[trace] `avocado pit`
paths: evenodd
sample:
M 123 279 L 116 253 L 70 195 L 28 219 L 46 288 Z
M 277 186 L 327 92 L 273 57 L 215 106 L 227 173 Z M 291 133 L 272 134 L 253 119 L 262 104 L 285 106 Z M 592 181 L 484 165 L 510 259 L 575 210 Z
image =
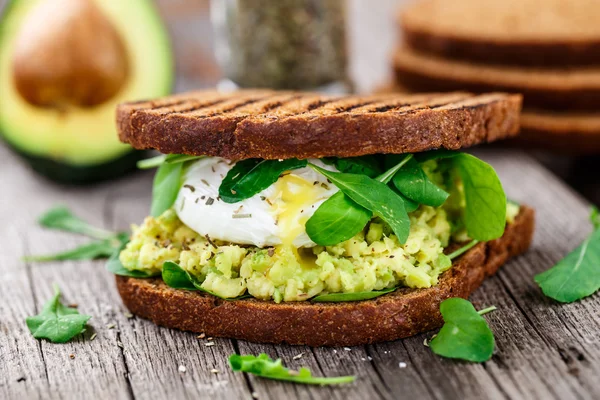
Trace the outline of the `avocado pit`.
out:
M 18 93 L 29 103 L 35 106 L 63 110 L 75 107 L 86 108 L 97 106 L 114 97 L 126 84 L 129 73 L 129 66 L 127 52 L 119 33 L 108 18 L 92 0 L 49 0 L 39 3 L 28 15 L 17 35 L 12 61 L 13 80 Z

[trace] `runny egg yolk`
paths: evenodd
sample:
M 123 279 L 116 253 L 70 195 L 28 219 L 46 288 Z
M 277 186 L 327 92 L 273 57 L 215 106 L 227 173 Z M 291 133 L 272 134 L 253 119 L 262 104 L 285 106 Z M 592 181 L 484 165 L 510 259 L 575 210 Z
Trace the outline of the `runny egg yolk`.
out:
M 298 236 L 304 232 L 306 223 L 308 216 L 303 215 L 306 208 L 312 207 L 319 198 L 324 189 L 320 185 L 293 174 L 286 174 L 279 179 L 275 185 L 275 191 L 274 198 L 272 201 L 274 214 L 279 228 L 279 234 L 282 244 L 275 247 L 276 251 L 281 251 L 281 249 L 291 249 L 300 263 L 307 266 L 314 265 L 314 260 L 307 255 L 300 254 L 295 246 L 293 246 L 293 242 Z

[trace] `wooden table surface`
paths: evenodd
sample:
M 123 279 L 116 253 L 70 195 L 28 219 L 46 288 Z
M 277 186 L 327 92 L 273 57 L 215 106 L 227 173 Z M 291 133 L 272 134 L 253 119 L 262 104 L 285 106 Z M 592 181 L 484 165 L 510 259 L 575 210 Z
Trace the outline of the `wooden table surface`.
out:
M 43 230 L 35 224 L 36 217 L 56 204 L 65 204 L 78 215 L 104 228 L 126 230 L 130 223 L 139 223 L 148 214 L 151 188 L 151 173 L 138 173 L 118 181 L 82 188 L 57 186 L 34 174 L 0 143 L 0 373 L 0 399 L 80 399 L 84 398 L 137 399 L 161 399 L 200 398 L 223 399 L 252 398 L 252 394 L 261 399 L 482 399 L 595 399 L 600 394 L 600 298 L 598 294 L 575 304 L 560 305 L 542 296 L 532 276 L 550 267 L 581 242 L 592 229 L 588 221 L 589 204 L 526 153 L 496 149 L 478 152 L 497 168 L 510 198 L 536 207 L 538 221 L 534 243 L 529 253 L 506 264 L 496 276 L 487 280 L 471 299 L 478 307 L 497 305 L 498 311 L 485 316 L 496 336 L 497 348 L 492 360 L 483 364 L 472 364 L 438 358 L 423 343 L 433 332 L 394 342 L 349 348 L 317 348 L 263 345 L 217 338 L 211 348 L 194 334 L 161 328 L 128 314 L 115 290 L 114 277 L 104 269 L 103 262 L 22 263 L 21 256 L 43 254 L 68 249 L 85 242 L 84 238 Z M 206 24 L 198 24 L 198 15 L 206 15 L 206 1 L 160 0 L 160 4 L 170 24 L 179 60 L 178 90 L 206 85 L 219 77 L 214 63 L 203 57 L 211 51 L 209 41 L 198 40 L 211 33 Z M 92 315 L 87 332 L 70 343 L 60 345 L 33 339 L 24 322 L 26 317 L 38 313 L 42 304 L 52 296 L 52 283 L 60 285 L 66 303 L 77 303 L 80 312 Z M 226 359 L 234 352 L 249 354 L 265 352 L 293 368 L 309 366 L 316 375 L 330 376 L 356 374 L 356 383 L 338 387 L 311 387 L 265 380 L 230 371 Z M 363 79 L 358 86 L 371 89 L 381 74 L 372 74 L 366 53 L 356 59 L 353 75 Z M 356 10 L 353 15 L 372 29 L 389 30 L 391 26 L 376 22 L 387 11 L 380 9 L 368 15 Z M 395 0 L 376 0 L 389 7 Z M 374 45 L 380 57 L 386 50 Z M 354 33 L 358 41 L 369 37 Z M 368 48 L 364 41 L 357 48 Z

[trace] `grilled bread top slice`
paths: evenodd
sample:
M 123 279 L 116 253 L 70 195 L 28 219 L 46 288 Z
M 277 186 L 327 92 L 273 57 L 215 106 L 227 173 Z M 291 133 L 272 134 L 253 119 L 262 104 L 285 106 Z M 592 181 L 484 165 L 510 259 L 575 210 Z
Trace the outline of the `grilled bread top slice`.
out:
M 462 58 L 478 62 L 538 66 L 566 66 L 600 64 L 600 16 L 600 3 L 596 0 L 452 0 L 422 0 L 414 2 L 399 13 L 399 21 L 402 35 L 411 47 L 424 52 L 428 52 L 451 58 Z
M 245 90 L 228 93 L 205 91 L 186 93 L 151 101 L 121 104 L 116 111 L 120 139 L 138 149 L 155 149 L 167 154 L 180 154 L 218 156 L 234 160 L 252 158 L 275 159 L 300 158 L 319 158 L 328 156 L 347 157 L 384 153 L 411 153 L 440 148 L 457 149 L 513 136 L 518 133 L 521 96 L 498 93 L 477 95 L 461 92 L 441 94 L 395 94 L 368 96 L 328 96 L 311 93 L 262 90 Z

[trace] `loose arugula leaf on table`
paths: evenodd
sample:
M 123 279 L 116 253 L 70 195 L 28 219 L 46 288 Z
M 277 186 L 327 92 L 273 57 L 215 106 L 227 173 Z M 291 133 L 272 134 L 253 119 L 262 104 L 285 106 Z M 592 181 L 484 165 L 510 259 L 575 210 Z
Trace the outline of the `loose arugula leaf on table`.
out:
M 106 239 L 114 237 L 114 233 L 100 228 L 94 227 L 73 214 L 65 207 L 59 206 L 49 210 L 41 216 L 39 217 L 38 222 L 41 226 L 51 229 L 53 229 L 85 235 L 97 239 Z
M 392 229 L 401 243 L 403 243 L 407 240 L 410 228 L 410 222 L 402 200 L 399 196 L 390 189 L 386 184 L 363 175 L 349 174 L 329 171 L 310 163 L 309 166 L 327 178 L 340 189 L 342 193 L 361 206 L 369 210 L 384 220 Z
M 152 216 L 157 217 L 173 206 L 182 183 L 183 167 L 183 163 L 176 163 L 172 164 L 164 163 L 159 166 L 153 181 L 151 213 Z
M 328 385 L 350 383 L 356 379 L 355 376 L 325 377 L 314 377 L 309 369 L 304 367 L 297 371 L 290 370 L 282 365 L 281 359 L 273 360 L 266 353 L 261 353 L 259 356 L 234 354 L 229 357 L 229 364 L 234 372 L 246 372 L 264 378 L 283 381 L 287 381 L 304 384 L 324 385 Z
M 305 167 L 308 164 L 306 160 L 291 159 L 281 160 L 270 160 L 248 159 L 236 163 L 234 167 L 229 171 L 219 187 L 219 195 L 224 202 L 229 203 L 235 203 L 251 197 L 266 189 L 278 180 L 281 174 L 287 171 Z
M 318 302 L 335 302 L 358 301 L 367 300 L 375 298 L 396 291 L 397 287 L 387 289 L 374 291 L 370 291 L 350 293 L 331 293 L 317 296 L 311 299 L 311 301 Z
M 598 272 L 600 263 L 600 231 L 597 210 L 593 209 L 590 216 L 590 219 L 595 229 L 593 233 L 579 246 L 553 267 L 546 271 L 535 276 L 535 280 L 542 290 L 545 295 L 560 302 L 569 303 L 579 300 L 592 294 L 600 289 L 600 273 Z
M 455 358 L 475 362 L 483 362 L 489 360 L 493 353 L 495 342 L 493 334 L 482 315 L 497 308 L 490 307 L 478 312 L 469 301 L 461 298 L 450 298 L 441 303 L 440 310 L 445 322 L 438 334 L 430 341 L 429 346 L 435 354 L 449 358 Z
M 87 322 L 92 316 L 80 314 L 77 309 L 64 306 L 60 301 L 60 289 L 55 285 L 55 295 L 43 306 L 43 310 L 38 315 L 26 318 L 26 323 L 33 336 L 37 339 L 47 339 L 55 343 L 64 343 L 70 340 L 77 335 L 82 333 Z
M 123 240 L 120 247 L 116 249 L 108 260 L 105 267 L 108 271 L 116 275 L 123 276 L 138 278 L 151 278 L 160 274 L 149 274 L 148 272 L 140 270 L 130 270 L 125 268 L 122 264 L 119 258 L 121 251 L 125 248 L 127 244 L 127 240 Z
M 441 206 L 448 199 L 449 194 L 440 188 L 429 179 L 417 161 L 411 160 L 408 164 L 394 175 L 393 180 L 394 185 L 403 195 L 417 203 L 435 207 Z
M 225 298 L 201 287 L 201 283 L 192 275 L 187 271 L 186 271 L 177 264 L 173 262 L 168 261 L 163 264 L 162 276 L 163 281 L 170 287 L 175 289 L 196 290 L 204 292 L 225 300 L 237 300 L 249 297 L 252 297 L 249 295 L 244 295 L 233 298 Z
M 23 261 L 34 261 L 38 262 L 53 261 L 76 260 L 91 260 L 99 258 L 106 258 L 111 256 L 119 247 L 121 242 L 118 238 L 113 238 L 93 242 L 85 244 L 73 249 L 58 253 L 49 255 L 33 256 L 24 257 Z M 124 238 L 128 238 L 126 234 Z

